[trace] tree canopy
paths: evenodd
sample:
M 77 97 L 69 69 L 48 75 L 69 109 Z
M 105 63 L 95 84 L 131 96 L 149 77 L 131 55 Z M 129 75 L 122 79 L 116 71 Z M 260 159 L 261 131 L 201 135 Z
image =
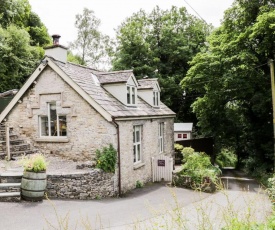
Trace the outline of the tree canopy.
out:
M 103 34 L 99 30 L 100 20 L 95 16 L 94 11 L 84 8 L 83 10 L 83 14 L 77 14 L 76 17 L 75 26 L 77 29 L 77 39 L 70 44 L 70 49 L 71 48 L 73 52 L 76 51 L 76 57 L 71 60 L 79 63 L 83 65 L 87 65 L 94 68 L 102 68 L 110 63 L 108 51 L 111 45 L 111 41 L 109 37 Z M 72 53 L 70 57 L 74 56 Z
M 195 118 L 189 109 L 192 100 L 183 97 L 183 91 L 179 86 L 180 82 L 189 68 L 189 62 L 195 54 L 205 47 L 205 41 L 210 28 L 205 22 L 189 14 L 184 7 L 181 8 L 173 7 L 169 10 L 161 10 L 158 6 L 150 13 L 141 10 L 125 20 L 118 29 L 117 34 L 117 42 L 118 46 L 113 61 L 113 70 L 129 69 L 133 69 L 137 78 L 147 77 L 151 78 L 158 77 L 161 88 L 161 98 L 164 103 L 170 107 L 173 111 L 177 113 L 177 120 L 184 121 L 194 121 Z
M 272 115 L 270 74 L 268 63 L 268 59 L 273 59 L 275 51 L 275 30 L 275 2 L 270 0 L 261 1 L 257 0 L 236 0 L 231 8 L 226 11 L 224 17 L 221 27 L 214 31 L 208 39 L 208 48 L 197 54 L 190 63 L 192 67 L 189 70 L 186 77 L 182 80 L 181 84 L 185 90 L 190 90 L 197 93 L 196 101 L 192 104 L 192 108 L 198 119 L 201 133 L 206 136 L 213 136 L 215 139 L 216 147 L 220 148 L 224 146 L 233 146 L 238 154 L 239 160 L 246 159 L 246 165 L 250 170 L 254 170 L 255 166 L 262 162 L 265 169 L 271 169 L 273 164 Z
M 16 88 L 20 88 L 27 78 L 32 72 L 34 68 L 42 57 L 44 53 L 43 49 L 41 47 L 49 44 L 51 40 L 49 36 L 46 28 L 37 15 L 31 11 L 31 7 L 28 0 L 1 0 L 0 3 L 0 92 L 1 92 Z

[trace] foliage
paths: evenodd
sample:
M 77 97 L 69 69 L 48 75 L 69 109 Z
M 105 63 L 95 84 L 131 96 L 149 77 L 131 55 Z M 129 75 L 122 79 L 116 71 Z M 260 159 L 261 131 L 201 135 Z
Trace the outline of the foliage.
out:
M 226 11 L 224 17 L 221 27 L 214 31 L 208 39 L 208 47 L 196 55 L 190 63 L 191 67 L 186 76 L 181 83 L 184 90 L 189 91 L 196 92 L 196 101 L 192 104 L 192 108 L 198 119 L 198 124 L 201 133 L 205 136 L 213 136 L 215 142 L 215 146 L 218 152 L 224 148 L 233 148 L 238 156 L 238 163 L 250 157 L 259 165 L 265 161 L 266 170 L 270 170 L 273 164 L 272 115 L 271 91 L 270 78 L 270 71 L 267 63 L 268 59 L 274 57 L 275 49 L 274 39 L 275 39 L 274 27 L 275 21 L 275 5 L 273 0 L 261 1 L 256 0 L 248 1 L 236 0 L 231 8 Z
M 274 207 L 275 207 L 275 175 L 274 175 L 268 179 L 268 183 L 267 192 L 268 193 L 269 197 L 271 200 Z
M 145 185 L 140 181 L 138 181 L 140 180 L 136 181 L 136 188 L 141 188 Z
M 94 14 L 94 11 L 84 8 L 83 10 L 83 14 L 77 14 L 76 17 L 75 26 L 77 29 L 77 39 L 70 44 L 71 49 L 77 52 L 77 56 L 80 57 L 81 65 L 87 65 L 94 68 L 102 68 L 106 65 L 108 65 L 110 61 L 108 53 L 112 42 L 108 36 L 104 35 L 99 31 L 100 21 Z
M 116 168 L 117 158 L 117 152 L 112 145 L 111 143 L 109 146 L 110 147 L 104 147 L 102 151 L 98 150 L 96 150 L 96 167 L 101 169 L 105 171 L 106 172 L 110 172 L 114 173 Z
M 218 164 L 220 168 L 227 167 L 235 167 L 237 162 L 237 157 L 233 150 L 229 149 L 227 149 L 223 148 L 219 154 L 217 155 L 216 160 L 217 166 Z
M 184 148 L 186 149 L 184 157 L 185 157 L 185 162 L 182 166 L 182 170 L 179 174 L 191 177 L 192 182 L 194 182 L 195 186 L 198 187 L 203 183 L 203 179 L 207 177 L 208 178 L 213 182 L 216 182 L 219 174 L 220 174 L 220 170 L 211 164 L 210 157 L 204 153 L 202 152 L 196 152 L 191 148 Z
M 46 28 L 37 15 L 31 11 L 31 7 L 28 0 L 1 0 L 0 3 L 0 93 L 15 88 L 19 89 L 36 66 L 44 54 L 43 46 L 49 44 L 50 38 Z
M 158 7 L 155 7 L 150 14 L 141 10 L 125 20 L 118 29 L 117 34 L 117 40 L 118 46 L 112 63 L 114 70 L 128 69 L 133 69 L 135 74 L 138 79 L 148 76 L 150 78 L 158 78 L 161 89 L 161 100 L 175 112 L 177 113 L 177 120 L 186 121 L 194 121 L 195 117 L 190 112 L 190 104 L 194 99 L 187 97 L 183 98 L 183 90 L 179 87 L 179 83 L 186 74 L 189 67 L 189 62 L 195 54 L 205 47 L 205 43 L 206 36 L 209 32 L 209 27 L 201 20 L 189 14 L 184 7 L 181 8 L 173 7 L 169 10 L 162 10 Z
M 32 72 L 34 68 L 38 63 L 39 59 L 42 58 L 43 50 L 40 48 L 30 46 L 30 37 L 28 33 L 23 29 L 21 29 L 11 24 L 7 29 L 0 28 L 0 92 L 16 88 L 20 88 L 27 78 Z
M 177 143 L 174 143 L 174 149 L 177 151 L 182 151 L 184 147 L 181 145 Z
M 23 156 L 20 162 L 20 163 L 23 167 L 25 171 L 36 172 L 46 171 L 48 163 L 45 158 L 42 154 L 36 154 L 28 156 Z

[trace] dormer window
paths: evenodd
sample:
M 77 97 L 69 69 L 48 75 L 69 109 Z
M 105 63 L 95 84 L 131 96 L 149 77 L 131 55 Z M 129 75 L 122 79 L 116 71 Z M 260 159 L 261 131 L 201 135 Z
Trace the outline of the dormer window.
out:
M 127 104 L 130 105 L 135 105 L 136 103 L 136 88 L 133 86 L 127 86 Z
M 157 91 L 153 91 L 153 106 L 159 106 L 159 92 Z

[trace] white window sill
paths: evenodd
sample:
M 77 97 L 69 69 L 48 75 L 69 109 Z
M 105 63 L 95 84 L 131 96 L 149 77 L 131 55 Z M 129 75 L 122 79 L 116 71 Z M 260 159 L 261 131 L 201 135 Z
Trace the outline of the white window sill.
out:
M 140 168 L 146 165 L 144 164 L 146 163 L 141 162 L 139 163 L 134 164 L 133 170 L 134 169 L 135 170 Z
M 39 142 L 49 142 L 60 143 L 64 143 L 69 142 L 69 139 L 66 137 L 42 137 L 38 138 L 34 141 Z

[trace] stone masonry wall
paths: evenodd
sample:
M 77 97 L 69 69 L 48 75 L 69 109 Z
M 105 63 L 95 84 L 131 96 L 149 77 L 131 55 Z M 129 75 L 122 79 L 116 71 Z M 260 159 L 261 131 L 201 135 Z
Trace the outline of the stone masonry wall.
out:
M 7 125 L 12 126 L 15 132 L 22 138 L 32 146 L 37 149 L 42 153 L 56 155 L 75 160 L 93 160 L 96 150 L 107 146 L 112 143 L 115 149 L 117 147 L 116 130 L 115 126 L 107 121 L 93 108 L 75 91 L 65 82 L 48 66 L 37 79 L 35 84 L 29 89 L 21 99 L 21 102 L 14 107 L 7 118 Z M 39 116 L 43 115 L 47 115 L 47 102 L 56 102 L 56 109 L 58 114 L 66 116 L 67 124 L 67 137 L 63 138 L 53 137 L 40 138 L 39 127 Z
M 113 197 L 118 195 L 118 188 L 115 174 L 111 173 L 106 173 L 99 169 L 94 169 L 88 172 L 84 172 L 52 174 L 47 174 L 47 185 L 46 192 L 49 198 L 79 199 L 84 200 L 99 199 L 105 197 Z
M 174 150 L 173 123 L 173 118 L 167 118 L 165 119 L 154 119 L 131 121 L 127 121 L 119 122 L 120 140 L 123 140 L 123 144 L 120 148 L 121 154 L 121 170 L 122 192 L 123 193 L 132 189 L 136 187 L 136 182 L 138 181 L 144 183 L 150 182 L 152 179 L 152 157 L 159 155 L 158 136 L 158 125 L 160 122 L 164 122 L 164 150 L 162 154 L 169 156 L 172 156 Z M 142 125 L 141 151 L 142 161 L 140 164 L 134 164 L 133 159 L 133 125 Z

